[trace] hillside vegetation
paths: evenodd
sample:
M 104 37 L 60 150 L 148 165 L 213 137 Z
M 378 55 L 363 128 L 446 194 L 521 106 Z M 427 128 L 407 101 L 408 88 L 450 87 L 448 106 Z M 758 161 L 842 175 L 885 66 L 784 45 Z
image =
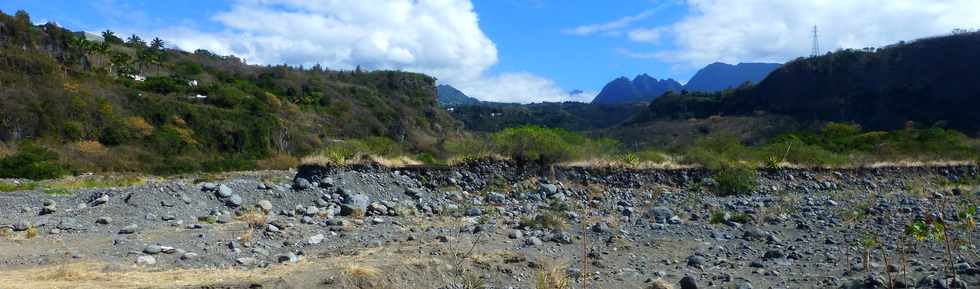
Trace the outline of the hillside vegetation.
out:
M 816 57 L 797 59 L 780 67 L 755 86 L 748 85 L 716 93 L 672 93 L 659 98 L 651 104 L 649 118 L 702 118 L 714 115 L 748 115 L 763 112 L 787 115 L 798 119 L 857 123 L 869 129 L 896 129 L 910 126 L 952 128 L 974 136 L 980 129 L 980 116 L 974 109 L 980 106 L 980 82 L 975 81 L 976 69 L 980 64 L 980 33 L 972 32 L 922 39 L 875 49 L 847 49 Z
M 80 35 L 51 23 L 35 27 L 27 13 L 20 11 L 14 15 L 0 14 L 0 139 L 3 143 L 0 157 L 10 156 L 38 167 L 56 166 L 58 171 L 134 171 L 166 173 L 275 167 L 283 168 L 295 165 L 296 157 L 313 152 L 334 139 L 384 136 L 409 149 L 420 151 L 431 150 L 439 138 L 456 131 L 456 124 L 446 112 L 437 107 L 434 79 L 422 74 L 393 71 L 337 71 L 317 66 L 311 68 L 250 65 L 233 56 L 221 56 L 202 50 L 187 52 L 166 48 L 163 40 L 146 41 L 135 35 L 124 40 L 110 31 L 103 32 L 104 41 L 89 41 Z M 0 177 L 29 177 L 29 171 Z

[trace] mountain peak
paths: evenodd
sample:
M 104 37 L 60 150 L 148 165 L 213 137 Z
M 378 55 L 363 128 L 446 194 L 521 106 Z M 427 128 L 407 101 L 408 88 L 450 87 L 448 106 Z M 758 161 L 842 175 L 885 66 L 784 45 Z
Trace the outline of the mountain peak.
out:
M 735 65 L 719 62 L 714 62 L 699 70 L 685 85 L 685 89 L 691 91 L 710 92 L 723 90 L 732 87 L 736 87 L 747 81 L 754 83 L 760 82 L 771 72 L 781 65 L 777 63 L 739 63 Z

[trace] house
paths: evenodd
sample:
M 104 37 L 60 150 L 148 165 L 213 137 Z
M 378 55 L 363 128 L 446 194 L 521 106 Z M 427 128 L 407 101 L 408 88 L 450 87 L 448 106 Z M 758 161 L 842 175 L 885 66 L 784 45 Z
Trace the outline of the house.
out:
M 141 82 L 146 80 L 146 77 L 141 75 L 133 74 L 127 74 L 126 76 L 131 79 L 136 81 L 140 81 Z

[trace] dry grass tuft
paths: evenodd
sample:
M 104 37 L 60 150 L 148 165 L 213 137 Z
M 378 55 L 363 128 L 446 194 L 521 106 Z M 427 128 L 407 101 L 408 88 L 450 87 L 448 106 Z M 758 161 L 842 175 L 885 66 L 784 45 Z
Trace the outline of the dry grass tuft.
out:
M 12 233 L 12 229 L 4 227 L 5 228 L 0 228 L 0 238 L 8 238 L 10 237 Z
M 268 215 L 264 211 L 259 208 L 251 208 L 243 211 L 237 218 L 247 224 L 249 228 L 258 229 L 264 227 L 268 219 Z
M 278 154 L 266 159 L 256 161 L 256 168 L 262 170 L 286 170 L 291 169 L 297 167 L 300 162 L 296 157 L 291 156 L 287 154 Z
M 566 273 L 565 266 L 559 265 L 545 265 L 540 267 L 536 271 L 533 286 L 536 289 L 570 289 L 571 280 Z
M 342 269 L 343 276 L 344 288 L 363 289 L 385 289 L 390 288 L 384 279 L 383 272 L 379 269 L 375 267 L 365 265 L 353 264 L 349 264 Z
M 39 235 L 39 231 L 37 228 L 33 227 L 29 227 L 25 232 L 25 237 L 28 239 L 32 239 L 38 236 Z

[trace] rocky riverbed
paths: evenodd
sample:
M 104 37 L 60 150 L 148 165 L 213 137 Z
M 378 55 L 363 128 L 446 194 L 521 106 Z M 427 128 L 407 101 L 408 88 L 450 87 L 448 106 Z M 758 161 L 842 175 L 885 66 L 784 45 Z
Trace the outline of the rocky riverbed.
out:
M 482 285 L 486 288 L 532 288 L 536 274 L 555 268 L 579 288 L 980 288 L 980 260 L 975 242 L 980 234 L 966 222 L 980 195 L 976 166 L 854 168 L 850 169 L 790 169 L 759 172 L 757 192 L 734 196 L 714 195 L 715 180 L 703 169 L 636 170 L 613 168 L 561 168 L 554 170 L 526 168 L 503 162 L 488 162 L 448 168 L 387 168 L 369 165 L 339 168 L 304 166 L 295 171 L 233 173 L 204 181 L 193 178 L 171 178 L 128 188 L 84 189 L 57 196 L 35 191 L 0 193 L 0 288 L 462 288 L 466 285 Z M 931 228 L 941 220 L 947 225 L 942 241 L 905 232 L 917 219 Z

